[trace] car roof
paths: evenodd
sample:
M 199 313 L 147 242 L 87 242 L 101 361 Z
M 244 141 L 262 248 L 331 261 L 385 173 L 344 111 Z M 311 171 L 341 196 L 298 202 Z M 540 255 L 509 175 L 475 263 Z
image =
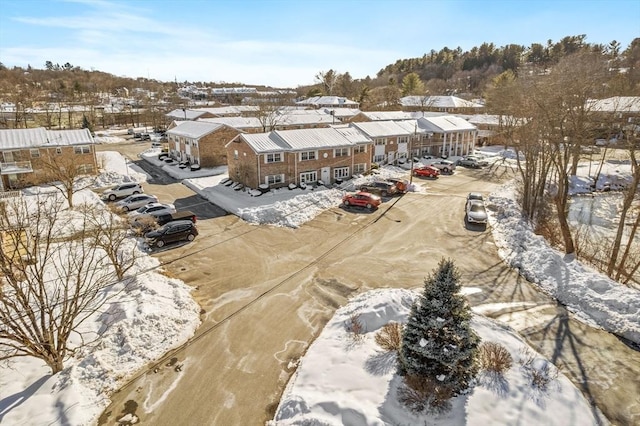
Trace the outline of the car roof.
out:
M 187 219 L 188 220 L 178 220 L 167 222 L 164 226 L 170 225 L 171 226 L 183 225 L 187 224 L 195 226 L 195 225 L 192 221 Z
M 468 198 L 473 199 L 478 199 L 476 200 L 483 199 L 483 194 L 478 192 L 471 192 L 468 194 Z

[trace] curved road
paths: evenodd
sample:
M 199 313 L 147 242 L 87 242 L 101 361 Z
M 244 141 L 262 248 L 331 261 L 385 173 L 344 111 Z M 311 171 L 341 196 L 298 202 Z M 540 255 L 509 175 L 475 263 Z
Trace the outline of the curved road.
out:
M 295 364 L 338 307 L 355 294 L 375 288 L 421 288 L 424 280 L 443 256 L 453 258 L 462 273 L 463 285 L 476 289 L 469 297 L 471 305 L 510 304 L 505 310 L 491 309 L 492 315 L 516 328 L 536 350 L 554 361 L 614 424 L 627 425 L 640 423 L 639 353 L 609 334 L 574 321 L 566 311 L 501 262 L 489 230 L 465 228 L 463 211 L 466 194 L 471 191 L 491 192 L 504 176 L 490 175 L 489 171 L 461 170 L 453 176 L 443 176 L 438 181 L 419 180 L 428 187 L 427 193 L 410 193 L 386 202 L 374 213 L 332 208 L 296 230 L 252 225 L 210 207 L 208 219 L 198 221 L 200 235 L 193 243 L 157 253 L 167 274 L 181 279 L 194 288 L 193 295 L 202 308 L 202 326 L 188 343 L 142 371 L 112 397 L 112 403 L 101 416 L 98 424 L 112 424 L 125 413 L 136 414 L 142 425 L 259 425 L 272 418 L 284 388 L 295 368 Z M 163 200 L 201 209 L 206 204 L 182 184 L 146 184 L 145 189 Z M 125 145 L 117 147 L 134 159 L 138 147 Z

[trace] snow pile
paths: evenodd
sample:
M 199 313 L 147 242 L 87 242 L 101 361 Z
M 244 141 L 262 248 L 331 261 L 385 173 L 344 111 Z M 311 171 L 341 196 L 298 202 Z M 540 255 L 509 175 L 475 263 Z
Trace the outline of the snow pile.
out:
M 508 349 L 514 360 L 513 366 L 501 377 L 481 376 L 470 394 L 453 398 L 451 411 L 442 415 L 414 415 L 398 403 L 397 392 L 402 379 L 395 374 L 396 354 L 383 352 L 374 341 L 375 333 L 389 321 L 406 322 L 412 302 L 418 297 L 417 293 L 401 289 L 386 289 L 367 292 L 350 301 L 348 305 L 339 309 L 307 351 L 287 386 L 273 420 L 268 425 L 277 426 L 306 424 L 329 425 L 357 424 L 364 425 L 419 425 L 426 424 L 440 426 L 468 424 L 506 425 L 510 424 L 581 425 L 606 424 L 606 419 L 598 412 L 593 410 L 577 388 L 562 373 L 544 390 L 532 386 L 529 366 L 524 367 L 527 360 L 533 365 L 547 364 L 555 373 L 555 367 L 535 352 L 511 329 L 479 315 L 473 315 L 472 326 L 483 340 L 500 343 Z M 365 327 L 365 334 L 361 340 L 355 342 L 345 329 L 353 314 L 359 315 L 359 319 Z
M 509 184 L 489 197 L 488 213 L 494 239 L 499 249 L 500 256 L 512 267 L 517 268 L 526 279 L 538 285 L 548 294 L 567 306 L 569 310 L 588 323 L 640 344 L 640 291 L 627 287 L 584 265 L 570 256 L 566 256 L 549 246 L 544 238 L 534 233 L 530 225 L 521 215 L 521 210 L 515 199 L 513 184 Z

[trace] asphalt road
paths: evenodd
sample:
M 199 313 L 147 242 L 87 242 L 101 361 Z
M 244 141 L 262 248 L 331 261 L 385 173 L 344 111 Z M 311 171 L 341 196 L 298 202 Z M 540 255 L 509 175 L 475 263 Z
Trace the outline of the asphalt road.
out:
M 158 177 L 146 184 L 145 191 L 158 195 L 161 200 L 196 208 L 212 209 L 209 217 L 203 216 L 198 221 L 200 236 L 193 242 L 154 254 L 164 263 L 166 274 L 179 278 L 194 288 L 193 295 L 202 308 L 202 324 L 192 340 L 142 371 L 111 398 L 112 402 L 100 419 L 99 424 L 113 424 L 123 413 L 136 413 L 142 425 L 260 425 L 272 418 L 280 398 L 296 364 L 337 308 L 357 293 L 376 288 L 421 288 L 424 279 L 444 256 L 454 259 L 462 274 L 463 285 L 480 290 L 468 297 L 473 306 L 491 303 L 519 303 L 492 315 L 516 328 L 536 350 L 554 361 L 614 424 L 640 424 L 640 366 L 638 352 L 608 333 L 590 328 L 572 319 L 565 309 L 534 289 L 527 281 L 501 262 L 490 231 L 464 225 L 464 200 L 469 191 L 491 192 L 501 180 L 512 177 L 504 170 L 500 177 L 486 170 L 461 170 L 454 175 L 426 181 L 428 193 L 412 193 L 388 200 L 375 212 L 338 208 L 331 209 L 296 230 L 250 225 L 211 206 L 180 183 L 171 183 Z M 135 161 L 137 145 L 117 147 Z

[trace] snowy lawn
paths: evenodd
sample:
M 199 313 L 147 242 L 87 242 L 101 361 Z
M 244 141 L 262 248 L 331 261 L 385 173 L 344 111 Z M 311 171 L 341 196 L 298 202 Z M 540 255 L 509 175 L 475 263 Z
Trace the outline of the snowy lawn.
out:
M 513 366 L 503 375 L 480 374 L 478 382 L 468 394 L 454 398 L 451 411 L 442 415 L 412 414 L 397 401 L 398 387 L 402 379 L 396 373 L 396 353 L 382 351 L 374 340 L 375 333 L 388 322 L 406 322 L 412 303 L 420 294 L 395 288 L 367 292 L 357 297 L 338 310 L 300 361 L 284 393 L 271 426 L 298 425 L 431 425 L 438 426 L 461 425 L 571 425 L 582 426 L 608 423 L 601 413 L 593 409 L 577 388 L 563 375 L 557 372 L 552 364 L 534 351 L 512 329 L 480 315 L 474 315 L 471 324 L 482 340 L 499 343 L 508 349 L 513 359 Z M 347 324 L 355 313 L 366 328 L 361 340 L 355 340 L 347 331 Z M 549 367 L 549 384 L 545 390 L 532 385 L 532 367 L 538 372 Z

